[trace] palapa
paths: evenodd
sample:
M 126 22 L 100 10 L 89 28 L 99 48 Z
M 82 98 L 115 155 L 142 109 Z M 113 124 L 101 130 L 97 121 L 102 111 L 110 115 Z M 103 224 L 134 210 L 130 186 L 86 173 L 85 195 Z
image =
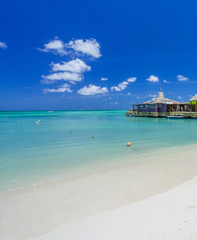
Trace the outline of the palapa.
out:
M 158 97 L 156 98 L 152 98 L 154 99 L 145 102 L 142 104 L 175 104 L 177 105 L 182 104 L 180 102 L 166 98 L 164 96 L 163 92 L 160 92 Z

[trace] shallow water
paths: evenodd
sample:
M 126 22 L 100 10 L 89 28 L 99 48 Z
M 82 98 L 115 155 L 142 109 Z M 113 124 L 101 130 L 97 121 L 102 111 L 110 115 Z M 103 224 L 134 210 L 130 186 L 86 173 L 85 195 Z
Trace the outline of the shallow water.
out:
M 142 153 L 147 153 L 160 148 L 190 144 L 197 142 L 197 120 L 183 119 L 176 120 L 153 118 L 124 118 L 125 111 L 57 111 L 53 112 L 43 111 L 21 112 L 0 112 L 0 191 L 5 191 L 11 189 L 47 181 L 58 178 L 66 177 L 70 176 L 69 172 L 73 172 L 80 167 L 84 167 L 89 166 L 94 163 L 104 165 L 107 163 L 113 163 L 114 159 L 129 157 L 132 159 Z M 129 140 L 133 143 L 131 149 L 125 146 Z M 40 119 L 40 125 L 34 123 Z

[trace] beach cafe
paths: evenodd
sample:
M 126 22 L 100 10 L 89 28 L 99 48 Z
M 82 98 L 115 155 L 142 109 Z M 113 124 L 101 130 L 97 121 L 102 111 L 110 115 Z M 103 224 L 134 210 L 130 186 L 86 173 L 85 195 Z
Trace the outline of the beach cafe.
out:
M 140 103 L 133 105 L 132 109 L 128 109 L 130 110 L 125 114 L 128 115 L 139 116 L 150 117 L 148 116 L 157 117 L 165 117 L 178 115 L 186 117 L 191 118 L 197 117 L 197 94 L 190 99 L 188 103 L 183 103 L 173 100 L 164 97 L 164 93 L 160 92 L 157 98 L 154 98 L 148 101 L 141 103 Z

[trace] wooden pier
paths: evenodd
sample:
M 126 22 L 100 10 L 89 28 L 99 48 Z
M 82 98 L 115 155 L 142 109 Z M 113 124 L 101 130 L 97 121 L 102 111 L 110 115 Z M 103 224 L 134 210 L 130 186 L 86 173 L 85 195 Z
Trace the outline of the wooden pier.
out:
M 172 112 L 141 112 L 130 110 L 128 110 L 125 114 L 125 116 L 130 117 L 156 117 L 165 118 L 169 116 L 184 116 L 182 117 L 192 119 L 197 118 L 197 112 L 186 112 L 182 111 Z

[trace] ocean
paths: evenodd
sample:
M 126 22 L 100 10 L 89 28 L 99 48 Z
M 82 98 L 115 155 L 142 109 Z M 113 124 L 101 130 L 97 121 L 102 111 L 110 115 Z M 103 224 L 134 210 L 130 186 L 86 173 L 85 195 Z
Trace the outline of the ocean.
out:
M 67 178 L 76 177 L 86 170 L 91 173 L 91 169 L 99 168 L 106 169 L 113 166 L 114 162 L 120 162 L 126 159 L 130 161 L 140 161 L 142 155 L 160 149 L 197 143 L 197 120 L 183 119 L 142 118 L 132 117 L 125 117 L 125 110 L 114 110 L 112 111 L 35 111 L 13 112 L 0 112 L 0 192 L 8 191 L 50 181 L 54 181 L 63 178 Z M 126 147 L 128 141 L 132 142 L 132 147 Z M 39 124 L 34 123 L 40 120 Z

